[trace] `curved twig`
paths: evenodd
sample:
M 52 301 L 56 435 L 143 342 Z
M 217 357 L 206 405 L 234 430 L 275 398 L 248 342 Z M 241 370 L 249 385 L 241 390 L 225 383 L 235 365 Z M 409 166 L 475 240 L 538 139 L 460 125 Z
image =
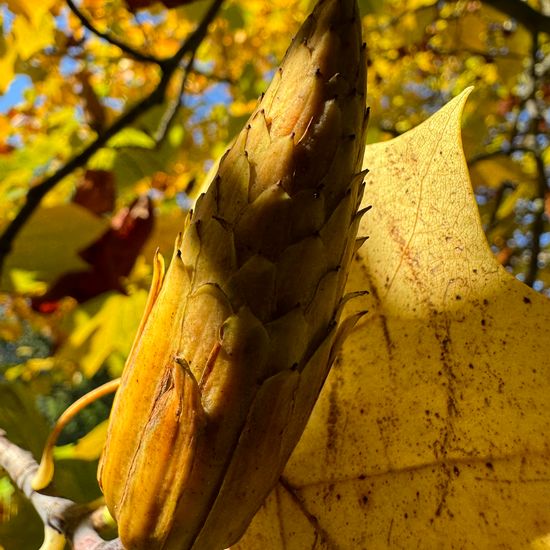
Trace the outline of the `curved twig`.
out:
M 491 6 L 513 18 L 532 32 L 539 32 L 550 33 L 550 16 L 544 14 L 536 10 L 526 3 L 519 0 L 483 0 L 483 3 Z
M 178 94 L 174 99 L 165 112 L 159 124 L 156 132 L 154 138 L 157 147 L 160 145 L 168 133 L 173 124 L 180 109 L 183 105 L 183 100 L 185 88 L 190 71 L 192 70 L 195 59 L 195 53 L 193 52 L 190 57 L 183 70 L 180 86 Z
M 119 39 L 107 32 L 102 32 L 84 15 L 72 0 L 66 0 L 68 6 L 71 11 L 79 20 L 85 28 L 98 37 L 117 47 L 130 57 L 138 61 L 162 65 L 163 60 L 149 54 L 144 53 L 119 40 Z
M 42 494 L 33 490 L 31 485 L 39 466 L 31 453 L 17 446 L 8 439 L 4 431 L 0 429 L 0 466 L 4 469 L 15 484 L 29 500 L 42 520 L 46 530 L 62 535 L 71 541 L 75 550 L 124 550 L 119 540 L 109 541 L 104 541 L 95 530 L 90 515 L 93 510 L 89 506 L 79 505 L 68 499 L 60 497 Z

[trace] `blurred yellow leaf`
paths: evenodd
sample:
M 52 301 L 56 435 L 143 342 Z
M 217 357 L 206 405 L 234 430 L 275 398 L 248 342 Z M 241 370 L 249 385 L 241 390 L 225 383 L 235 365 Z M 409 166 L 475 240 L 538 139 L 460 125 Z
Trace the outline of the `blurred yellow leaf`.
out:
M 418 68 L 426 72 L 429 72 L 433 66 L 433 54 L 427 51 L 425 52 L 419 52 L 416 56 L 416 60 Z
M 495 216 L 495 220 L 502 220 L 514 214 L 519 199 L 530 199 L 537 195 L 537 182 L 530 179 L 519 184 L 513 191 L 506 195 L 498 207 Z
M 22 328 L 21 324 L 18 319 L 12 316 L 7 316 L 3 313 L 0 317 L 0 338 L 5 342 L 12 342 L 16 340 L 21 337 L 22 332 Z
M 29 20 L 35 20 L 40 19 L 42 15 L 46 13 L 60 3 L 60 0 L 42 0 L 38 2 L 35 0 L 7 0 L 7 7 L 15 14 L 19 14 L 24 16 Z
M 160 253 L 166 257 L 170 257 L 173 251 L 175 236 L 178 232 L 183 230 L 186 212 L 175 209 L 165 213 L 161 213 L 156 217 L 154 226 L 151 234 L 144 246 L 141 252 L 142 255 L 148 263 L 151 263 L 156 249 L 159 248 Z
M 104 445 L 107 431 L 108 421 L 104 420 L 91 431 L 80 439 L 74 444 L 69 444 L 55 448 L 53 456 L 57 459 L 68 459 L 95 460 L 99 458 Z
M 431 0 L 408 0 L 407 4 L 406 5 L 407 9 L 412 10 L 417 10 L 417 9 L 422 7 L 433 6 L 433 1 Z
M 19 281 L 21 276 L 19 271 L 24 270 L 36 273 L 36 279 L 47 282 L 51 282 L 64 272 L 86 268 L 88 264 L 78 257 L 77 252 L 98 238 L 108 225 L 106 221 L 95 216 L 85 209 L 75 204 L 65 204 L 48 208 L 39 208 L 23 228 L 16 239 L 11 254 L 7 257 L 1 283 L 2 288 L 13 288 L 14 282 L 11 278 L 13 269 L 20 270 L 15 272 Z
M 370 297 L 358 306 L 371 312 L 350 337 L 328 379 L 307 428 L 279 483 L 236 549 L 374 548 L 378 550 L 401 548 L 445 549 L 540 548 L 550 533 L 548 498 L 550 487 L 550 414 L 548 406 L 550 363 L 546 335 L 550 320 L 550 302 L 509 275 L 494 259 L 484 237 L 460 145 L 460 115 L 468 93 L 464 93 L 423 124 L 395 140 L 366 147 L 365 164 L 370 170 L 363 204 L 373 204 L 372 213 L 365 216 L 361 231 L 372 236 L 358 255 L 348 283 L 348 290 L 370 289 Z
M 117 293 L 103 294 L 99 297 L 90 301 L 84 306 L 75 311 L 71 333 L 68 339 L 56 354 L 56 359 L 62 362 L 67 361 L 76 363 L 82 372 L 87 378 L 91 378 L 109 359 L 111 355 L 118 354 L 124 357 L 128 354 L 144 308 L 147 295 L 145 288 L 134 292 L 128 296 Z M 94 313 L 86 315 L 86 309 Z
M 485 48 L 485 43 L 487 35 L 486 21 L 482 18 L 478 12 L 470 12 L 466 11 L 458 18 L 449 21 L 449 28 L 447 32 L 441 36 L 442 42 L 447 49 L 453 50 L 459 47 L 472 52 L 483 52 Z
M 52 44 L 54 40 L 54 23 L 53 19 L 49 13 L 45 13 L 40 17 L 35 17 L 30 21 L 22 17 L 15 17 L 13 25 L 13 31 L 15 39 L 14 43 L 17 52 L 22 60 L 26 60 L 31 57 L 35 53 Z
M 493 157 L 476 162 L 470 166 L 470 174 L 474 187 L 482 185 L 488 187 L 497 188 L 507 181 L 518 183 L 527 179 L 532 179 L 532 174 L 528 175 L 523 171 L 520 163 L 514 161 L 508 156 L 503 154 L 497 157 Z
M 15 268 L 12 268 L 10 273 L 11 285 L 15 292 L 25 294 L 39 294 L 44 293 L 47 289 L 47 284 L 42 281 L 36 281 L 36 272 L 34 272 Z
M 4 50 L 0 56 L 0 94 L 4 94 L 8 89 L 15 75 L 14 66 L 17 57 L 17 53 L 14 48 L 12 41 L 5 40 L 4 47 L 0 49 L 0 51 Z M 2 126 L 2 134 L 4 134 L 7 127 L 5 124 L 5 119 L 3 119 Z M 0 37 L 0 42 L 4 42 L 3 41 Z

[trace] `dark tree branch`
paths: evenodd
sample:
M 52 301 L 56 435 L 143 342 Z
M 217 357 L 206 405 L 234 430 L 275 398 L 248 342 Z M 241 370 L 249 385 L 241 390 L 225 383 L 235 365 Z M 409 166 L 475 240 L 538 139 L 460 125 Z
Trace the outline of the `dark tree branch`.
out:
M 536 195 L 530 200 L 541 199 L 542 204 L 534 214 L 534 221 L 530 224 L 531 240 L 530 248 L 531 256 L 529 263 L 524 273 L 524 283 L 532 287 L 538 277 L 539 271 L 539 258 L 541 251 L 541 237 L 547 226 L 547 218 L 543 204 L 549 188 L 549 183 L 546 176 L 546 168 L 541 149 L 536 140 L 537 128 L 542 121 L 542 114 L 538 111 L 530 117 L 529 128 L 519 130 L 518 124 L 521 114 L 528 102 L 532 101 L 536 105 L 536 94 L 541 85 L 541 75 L 537 74 L 536 65 L 540 47 L 539 40 L 539 32 L 536 27 L 532 32 L 531 57 L 530 69 L 528 73 L 531 83 L 516 109 L 516 116 L 509 135 L 510 147 L 478 155 L 469 159 L 468 165 L 472 166 L 476 163 L 497 156 L 506 156 L 519 151 L 533 156 L 535 161 L 537 184 Z M 496 214 L 499 203 L 502 199 L 508 186 L 504 185 L 498 191 L 495 209 L 487 229 L 488 232 L 497 225 Z M 528 137 L 533 137 L 533 144 L 526 142 L 526 146 L 514 144 Z M 516 2 L 504 2 L 502 5 L 503 11 L 511 15 L 509 11 L 503 8 Z M 527 5 L 521 4 L 532 10 Z
M 124 550 L 119 540 L 109 541 L 104 541 L 95 530 L 90 515 L 92 511 L 91 507 L 78 505 L 72 501 L 64 498 L 42 494 L 33 490 L 31 486 L 34 477 L 38 469 L 38 465 L 31 453 L 22 449 L 7 439 L 5 432 L 0 429 L 0 467 L 4 469 L 15 484 L 30 501 L 41 519 L 46 529 L 53 533 L 59 533 L 72 542 L 74 550 Z
M 444 56 L 478 56 L 483 58 L 487 61 L 491 61 L 495 59 L 514 59 L 523 60 L 525 56 L 520 53 L 515 52 L 499 53 L 489 53 L 485 50 L 480 50 L 472 48 L 448 49 L 439 48 L 428 44 L 428 50 L 437 55 Z M 391 49 L 387 50 L 391 52 Z
M 483 3 L 491 6 L 514 19 L 533 33 L 540 33 L 538 32 L 550 33 L 550 16 L 544 14 L 534 9 L 525 2 L 518 0 L 483 0 Z
M 74 550 L 125 550 L 119 538 L 109 541 L 105 541 L 99 537 L 90 518 L 86 518 L 76 526 L 71 538 Z
M 161 65 L 162 64 L 162 60 L 151 55 L 140 52 L 107 32 L 103 32 L 98 29 L 93 24 L 80 10 L 72 0 L 66 0 L 69 8 L 72 12 L 79 20 L 85 28 L 98 37 L 117 47 L 130 57 L 140 62 L 153 63 Z
M 176 68 L 184 55 L 189 52 L 195 53 L 200 45 L 205 35 L 209 25 L 215 17 L 223 2 L 223 0 L 214 0 L 214 1 L 198 27 L 189 37 L 186 41 L 183 42 L 180 48 L 173 57 L 167 60 L 167 65 L 175 64 Z
M 536 215 L 531 227 L 532 240 L 531 249 L 531 257 L 524 281 L 527 285 L 532 287 L 537 278 L 539 271 L 539 266 L 538 261 L 541 250 L 540 239 L 545 227 L 545 214 L 544 201 L 546 193 L 548 189 L 546 178 L 544 161 L 539 151 L 533 151 L 537 170 L 537 197 L 542 199 L 542 204 Z M 531 78 L 533 81 L 533 85 L 530 98 L 534 98 L 536 88 L 537 78 L 536 69 L 535 69 L 539 47 L 539 33 L 533 31 L 531 51 Z M 531 130 L 534 132 L 538 123 L 542 117 L 538 112 L 537 116 L 533 117 Z
M 165 101 L 167 86 L 185 54 L 189 53 L 193 56 L 204 38 L 208 28 L 222 4 L 224 0 L 214 0 L 198 27 L 182 44 L 175 54 L 162 62 L 160 81 L 151 93 L 129 109 L 109 127 L 95 138 L 87 147 L 63 165 L 60 169 L 28 191 L 24 205 L 0 237 L 0 273 L 3 266 L 4 260 L 11 250 L 15 237 L 40 203 L 44 196 L 50 191 L 62 180 L 76 169 L 85 165 L 90 158 L 113 136 L 133 122 L 152 107 Z
M 500 207 L 508 192 L 512 191 L 517 187 L 514 183 L 507 181 L 503 181 L 497 189 L 495 194 L 494 201 L 494 205 L 491 213 L 490 218 L 486 226 L 485 232 L 488 234 L 495 229 L 498 224 L 503 220 L 497 220 L 497 215 L 499 211 Z M 513 215 L 514 214 L 510 214 L 507 218 Z
M 507 157 L 514 153 L 518 152 L 529 153 L 533 153 L 533 149 L 528 147 L 516 146 L 500 149 L 493 151 L 480 153 L 480 154 L 470 157 L 467 161 L 468 166 L 472 166 L 479 162 L 500 156 Z
M 531 257 L 525 274 L 524 283 L 532 287 L 537 279 L 539 272 L 539 257 L 541 250 L 540 238 L 545 228 L 545 214 L 544 201 L 546 193 L 548 189 L 546 179 L 544 162 L 540 151 L 537 146 L 533 152 L 535 160 L 537 179 L 537 190 L 536 197 L 542 199 L 542 204 L 538 210 L 534 214 L 534 220 L 530 227 L 531 235 Z M 524 102 L 530 101 L 535 99 L 535 95 L 539 82 L 536 69 L 537 57 L 540 45 L 539 42 L 539 32 L 535 31 L 532 34 L 531 56 L 530 77 L 533 83 L 529 95 L 524 98 Z M 542 117 L 539 111 L 531 118 L 529 132 L 536 133 L 536 128 Z
M 183 71 L 179 92 L 165 112 L 160 122 L 154 137 L 157 147 L 162 143 L 172 126 L 177 114 L 182 106 L 186 83 L 190 72 L 192 70 L 195 58 L 194 52 L 190 57 Z
M 525 284 L 532 287 L 537 278 L 539 271 L 539 266 L 538 262 L 541 249 L 540 239 L 545 229 L 545 209 L 543 203 L 538 211 L 535 215 L 535 218 L 531 227 L 532 238 L 531 255 L 529 266 L 524 280 Z M 544 162 L 541 156 L 537 154 L 535 157 L 537 169 L 537 195 L 544 199 L 545 195 L 548 190 L 545 174 Z
M 380 31 L 386 30 L 394 26 L 400 22 L 403 18 L 412 14 L 418 15 L 425 11 L 430 11 L 434 10 L 438 13 L 440 9 L 438 5 L 440 3 L 436 0 L 431 4 L 420 6 L 414 9 L 410 10 L 405 10 L 401 13 L 399 15 L 395 16 L 389 21 L 383 24 L 378 27 Z
M 401 132 L 394 127 L 396 126 L 385 124 L 379 124 L 378 127 L 381 132 L 388 134 L 393 138 L 399 137 L 404 132 Z

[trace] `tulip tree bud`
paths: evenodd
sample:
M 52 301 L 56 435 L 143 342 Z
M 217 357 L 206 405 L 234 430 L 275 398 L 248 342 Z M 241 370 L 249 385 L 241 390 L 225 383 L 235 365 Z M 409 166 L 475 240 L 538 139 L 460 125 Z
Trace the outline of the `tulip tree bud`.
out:
M 363 174 L 359 172 L 364 151 L 365 109 L 365 63 L 360 20 L 355 0 L 321 0 L 293 41 L 270 86 L 235 142 L 220 162 L 217 174 L 189 217 L 165 277 L 159 256 L 147 311 L 127 363 L 114 404 L 98 477 L 109 508 L 118 522 L 121 540 L 127 549 L 221 550 L 238 540 L 278 478 L 301 435 L 342 338 L 359 317 L 339 321 L 348 269 L 356 245 Z

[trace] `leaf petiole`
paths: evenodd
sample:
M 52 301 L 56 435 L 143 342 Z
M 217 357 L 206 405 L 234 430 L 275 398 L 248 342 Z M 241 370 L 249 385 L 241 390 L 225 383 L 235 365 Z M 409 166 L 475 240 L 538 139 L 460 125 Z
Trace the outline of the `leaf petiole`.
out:
M 59 436 L 64 427 L 83 409 L 90 404 L 100 398 L 116 391 L 120 384 L 120 377 L 106 383 L 96 388 L 80 398 L 68 407 L 58 419 L 46 442 L 38 470 L 31 484 L 33 490 L 37 491 L 46 487 L 52 481 L 54 469 L 53 456 L 53 450 Z

